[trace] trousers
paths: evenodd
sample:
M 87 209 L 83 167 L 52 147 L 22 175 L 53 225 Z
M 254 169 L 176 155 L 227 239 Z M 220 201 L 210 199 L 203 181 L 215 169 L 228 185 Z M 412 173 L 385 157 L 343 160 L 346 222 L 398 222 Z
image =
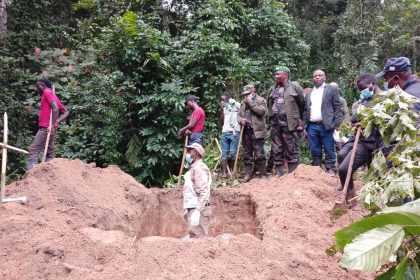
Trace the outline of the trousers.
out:
M 26 166 L 26 169 L 29 170 L 34 166 L 34 164 L 38 163 L 40 153 L 44 151 L 48 133 L 48 129 L 44 127 L 40 127 L 37 132 L 33 141 L 29 149 L 29 159 Z M 48 147 L 47 150 L 46 161 L 49 161 L 55 158 L 55 154 L 54 135 L 51 135 L 49 141 Z
M 188 211 L 186 217 L 188 225 L 188 231 L 190 238 L 203 238 L 207 237 L 211 218 L 212 211 L 211 210 L 211 206 L 206 206 L 202 212 L 201 213 L 199 224 L 196 226 L 192 226 L 191 223 L 191 216 L 192 214 L 195 210 L 195 208 L 191 208 L 186 211 Z

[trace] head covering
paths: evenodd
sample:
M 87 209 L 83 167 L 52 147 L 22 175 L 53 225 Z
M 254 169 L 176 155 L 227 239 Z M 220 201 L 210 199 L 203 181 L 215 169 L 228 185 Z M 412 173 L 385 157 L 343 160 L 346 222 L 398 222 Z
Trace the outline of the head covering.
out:
M 410 60 L 406 57 L 395 57 L 393 58 L 389 58 L 386 63 L 382 71 L 377 74 L 376 73 L 376 78 L 379 78 L 384 76 L 389 72 L 403 72 L 409 70 L 411 70 L 411 64 Z
M 203 147 L 199 144 L 198 143 L 194 143 L 185 147 L 189 149 L 194 149 L 199 153 L 201 157 L 204 157 L 205 152 Z
M 249 84 L 245 86 L 244 85 L 243 92 L 240 94 L 243 96 L 248 95 L 255 91 L 254 85 L 250 84 Z
M 185 104 L 187 104 L 188 101 L 192 101 L 196 102 L 198 101 L 198 97 L 194 95 L 188 95 L 185 100 Z
M 284 66 L 279 66 L 275 67 L 274 71 L 277 72 L 277 71 L 281 71 L 290 73 L 290 69 L 288 67 Z

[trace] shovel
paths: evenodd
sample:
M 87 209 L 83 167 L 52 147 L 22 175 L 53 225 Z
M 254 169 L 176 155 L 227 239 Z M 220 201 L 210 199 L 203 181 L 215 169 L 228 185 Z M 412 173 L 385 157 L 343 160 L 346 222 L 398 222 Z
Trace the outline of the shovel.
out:
M 361 132 L 361 127 L 359 126 L 358 125 L 356 135 L 352 150 L 349 164 L 345 183 L 343 190 L 341 201 L 337 202 L 336 201 L 334 207 L 333 205 L 332 211 L 334 211 L 338 209 L 342 209 L 346 208 L 347 204 L 347 197 L 349 182 L 350 182 L 353 165 L 354 160 L 357 149 L 357 147 L 359 140 Z

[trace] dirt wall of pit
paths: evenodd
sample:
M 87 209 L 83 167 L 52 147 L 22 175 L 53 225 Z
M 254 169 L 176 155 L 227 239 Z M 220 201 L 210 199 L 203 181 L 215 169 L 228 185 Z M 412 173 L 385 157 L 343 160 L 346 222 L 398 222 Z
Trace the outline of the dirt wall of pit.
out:
M 236 188 L 212 189 L 211 203 L 213 212 L 209 238 L 202 240 L 186 240 L 186 224 L 183 218 L 181 189 L 147 189 L 115 166 L 103 169 L 75 160 L 57 159 L 49 163 L 38 165 L 22 180 L 8 186 L 7 197 L 26 195 L 29 199 L 27 206 L 14 203 L 0 205 L 0 279 L 264 279 L 367 279 L 366 275 L 343 270 L 337 264 L 337 257 L 328 257 L 324 251 L 333 244 L 332 234 L 341 227 L 360 217 L 361 213 L 348 213 L 335 222 L 330 220 L 329 210 L 339 195 L 333 191 L 338 179 L 331 178 L 316 167 L 301 166 L 293 173 L 278 179 L 263 180 L 255 179 Z

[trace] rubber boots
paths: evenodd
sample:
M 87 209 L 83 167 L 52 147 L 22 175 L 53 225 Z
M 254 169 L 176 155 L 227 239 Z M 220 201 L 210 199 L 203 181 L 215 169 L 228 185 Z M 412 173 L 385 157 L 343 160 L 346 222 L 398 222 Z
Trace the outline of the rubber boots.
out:
M 258 162 L 257 165 L 260 175 L 260 178 L 263 179 L 267 179 L 266 170 L 266 165 L 265 161 L 261 161 L 263 162 Z
M 299 162 L 288 162 L 288 173 L 292 173 L 297 167 L 299 164 Z
M 281 165 L 276 165 L 275 168 L 275 175 L 278 177 L 280 177 L 284 175 L 283 166 Z
M 251 180 L 253 175 L 253 166 L 251 165 L 246 165 L 245 168 L 245 176 L 243 178 L 243 182 L 247 182 Z
M 227 168 L 228 164 L 228 160 L 227 159 L 223 159 L 222 162 L 222 176 L 223 178 L 227 178 L 228 176 Z

